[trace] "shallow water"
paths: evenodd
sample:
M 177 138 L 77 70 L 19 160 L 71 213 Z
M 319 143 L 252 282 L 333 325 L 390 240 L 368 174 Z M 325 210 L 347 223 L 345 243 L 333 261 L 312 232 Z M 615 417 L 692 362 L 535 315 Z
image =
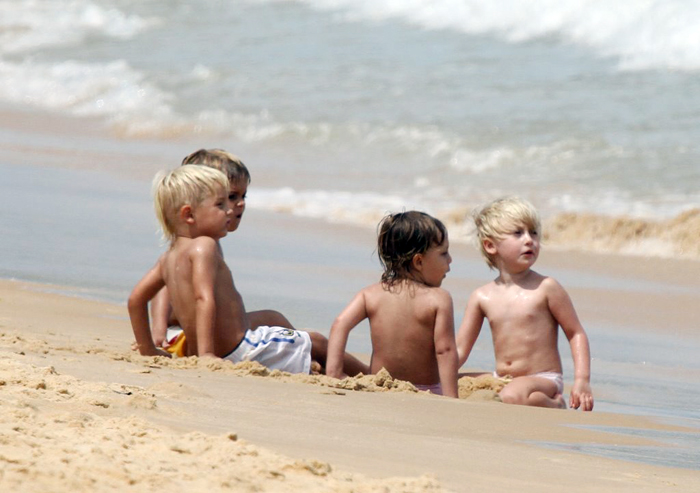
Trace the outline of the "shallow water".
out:
M 658 446 L 629 446 L 613 444 L 569 444 L 536 442 L 539 446 L 617 459 L 646 463 L 652 465 L 696 470 L 700 470 L 700 446 L 698 438 L 698 432 L 676 432 L 652 430 L 643 430 L 628 428 L 602 427 L 588 427 L 592 430 L 625 435 L 629 435 L 653 440 L 661 444 Z
M 100 118 L 126 140 L 148 137 L 200 138 L 202 145 L 219 145 L 240 154 L 251 165 L 258 189 L 248 206 L 332 220 L 371 224 L 388 210 L 417 207 L 443 216 L 500 195 L 517 193 L 530 199 L 548 215 L 565 211 L 667 218 L 699 205 L 700 153 L 698 134 L 700 126 L 700 17 L 697 4 L 689 0 L 638 0 L 615 5 L 597 0 L 548 1 L 424 0 L 397 2 L 386 0 L 251 0 L 235 2 L 132 0 L 39 0 L 31 2 L 0 2 L 0 72 L 3 77 L 0 102 L 43 111 Z

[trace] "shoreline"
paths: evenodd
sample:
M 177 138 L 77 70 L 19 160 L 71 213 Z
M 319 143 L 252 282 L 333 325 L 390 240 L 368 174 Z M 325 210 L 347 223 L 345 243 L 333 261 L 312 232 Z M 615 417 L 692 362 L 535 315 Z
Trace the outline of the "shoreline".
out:
M 0 142 L 3 148 L 0 152 L 0 163 L 18 165 L 17 163 L 57 168 L 105 173 L 122 178 L 136 179 L 148 184 L 157 171 L 177 165 L 183 156 L 189 154 L 194 148 L 220 147 L 220 138 L 215 135 L 206 135 L 193 138 L 178 136 L 127 139 L 103 120 L 91 117 L 73 117 L 48 111 L 29 110 L 15 105 L 1 104 Z M 700 251 L 695 240 L 700 233 L 700 209 L 690 208 L 674 216 L 662 218 L 646 218 L 623 215 L 608 216 L 583 212 L 561 212 L 543 219 L 545 238 L 544 247 L 565 255 L 569 253 L 585 256 L 614 256 L 632 261 L 636 259 L 675 260 L 696 264 L 695 272 L 700 271 Z M 468 245 L 470 228 L 466 221 L 470 208 L 458 208 L 454 210 L 433 211 L 452 231 L 456 243 Z M 256 169 L 255 156 L 245 160 L 250 163 L 254 178 L 253 187 L 283 187 L 262 163 Z M 373 229 L 381 214 L 368 214 L 375 216 L 367 225 L 367 217 L 337 222 L 311 217 L 297 217 L 320 222 L 325 226 L 340 224 L 347 228 Z M 254 209 L 261 213 L 278 213 L 293 218 L 294 203 L 274 210 L 264 206 Z

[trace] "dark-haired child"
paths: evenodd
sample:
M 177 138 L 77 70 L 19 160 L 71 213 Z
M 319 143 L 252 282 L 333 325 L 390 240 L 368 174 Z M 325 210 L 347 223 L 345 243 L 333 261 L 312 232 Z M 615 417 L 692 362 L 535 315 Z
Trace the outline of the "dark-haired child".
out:
M 379 225 L 378 254 L 384 270 L 380 281 L 360 291 L 334 321 L 330 334 L 328 348 L 327 375 L 343 379 L 343 358 L 349 332 L 365 318 L 369 318 L 372 348 L 370 374 L 384 368 L 395 378 L 412 382 L 418 389 L 457 398 L 457 355 L 454 332 L 453 302 L 450 294 L 440 286 L 448 271 L 451 261 L 447 231 L 440 221 L 424 213 L 409 211 L 386 216 Z

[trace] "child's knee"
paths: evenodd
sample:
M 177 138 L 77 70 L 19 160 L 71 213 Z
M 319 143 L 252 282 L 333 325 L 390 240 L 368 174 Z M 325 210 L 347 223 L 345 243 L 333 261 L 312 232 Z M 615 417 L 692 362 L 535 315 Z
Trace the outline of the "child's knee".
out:
M 526 404 L 527 399 L 528 395 L 521 390 L 523 389 L 511 388 L 507 386 L 502 389 L 499 395 L 503 403 L 510 404 L 522 405 Z
M 273 322 L 271 325 L 293 329 L 294 328 L 289 320 L 281 313 L 277 311 L 273 310 L 269 310 L 268 313 Z
M 313 345 L 327 346 L 328 342 L 328 339 L 320 333 L 318 332 L 308 332 L 309 335 Z

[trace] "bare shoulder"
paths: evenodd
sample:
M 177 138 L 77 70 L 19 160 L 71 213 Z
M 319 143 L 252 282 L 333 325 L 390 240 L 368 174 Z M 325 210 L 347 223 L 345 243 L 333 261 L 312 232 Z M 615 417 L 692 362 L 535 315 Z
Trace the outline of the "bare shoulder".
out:
M 370 300 L 379 298 L 385 295 L 387 291 L 384 288 L 381 283 L 374 283 L 360 290 L 357 294 L 357 296 L 361 296 L 365 298 Z
M 158 258 L 155 264 L 154 268 L 162 269 L 167 259 L 171 252 L 171 249 L 168 249 L 168 250 L 161 254 Z
M 361 301 L 366 304 L 373 305 L 381 303 L 381 300 L 386 296 L 386 292 L 382 287 L 381 283 L 376 283 L 365 287 L 358 292 L 353 298 L 353 302 Z
M 470 300 L 476 301 L 485 300 L 490 298 L 494 292 L 497 286 L 496 281 L 492 281 L 475 289 L 470 296 Z
M 202 236 L 189 240 L 186 246 L 187 251 L 192 255 L 205 257 L 210 256 L 218 256 L 220 252 L 218 242 L 213 238 L 206 236 Z
M 452 297 L 450 293 L 445 289 L 441 287 L 429 287 L 427 293 L 427 294 L 433 304 L 438 308 L 443 307 L 451 307 L 453 303 Z
M 362 293 L 369 294 L 376 293 L 380 293 L 384 291 L 385 291 L 385 289 L 382 284 L 383 283 L 378 282 L 367 286 L 360 291 Z
M 548 293 L 554 294 L 560 292 L 565 292 L 563 286 L 555 279 L 553 277 L 540 275 L 538 274 L 541 278 L 540 283 L 540 287 Z

